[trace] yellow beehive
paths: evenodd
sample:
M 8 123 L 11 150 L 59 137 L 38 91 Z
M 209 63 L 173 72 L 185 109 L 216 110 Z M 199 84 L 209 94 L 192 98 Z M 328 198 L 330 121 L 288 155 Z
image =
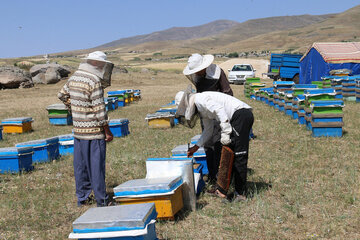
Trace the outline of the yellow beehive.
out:
M 157 218 L 160 219 L 174 220 L 174 218 L 175 214 L 183 208 L 183 204 L 182 187 L 177 188 L 174 193 L 170 195 L 160 196 L 149 197 L 137 198 L 117 198 L 116 201 L 121 205 L 131 204 L 150 203 L 154 203 L 155 205 L 156 210 L 158 214 Z
M 32 118 L 10 118 L 12 119 L 8 119 L 2 120 L 1 124 L 2 124 L 4 133 L 23 133 L 31 131 L 32 129 L 31 122 L 32 124 Z
M 174 115 L 166 112 L 158 112 L 154 114 L 148 114 L 146 118 L 149 128 L 170 128 L 174 126 Z

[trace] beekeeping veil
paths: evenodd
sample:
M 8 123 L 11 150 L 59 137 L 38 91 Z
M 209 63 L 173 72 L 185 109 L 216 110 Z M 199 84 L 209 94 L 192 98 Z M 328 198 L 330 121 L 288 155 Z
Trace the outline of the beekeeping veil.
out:
M 83 58 L 83 62 L 81 64 L 80 62 L 79 70 L 85 71 L 95 75 L 100 78 L 102 87 L 105 88 L 111 85 L 111 77 L 114 64 L 106 59 L 106 54 L 100 51 L 96 51 L 91 53 L 85 58 Z
M 198 116 L 195 104 L 195 94 L 190 84 L 187 89 L 183 92 L 182 97 L 178 106 L 177 113 L 176 111 L 175 117 L 180 118 L 180 123 L 186 126 L 186 127 L 193 128 L 195 125 L 198 118 Z

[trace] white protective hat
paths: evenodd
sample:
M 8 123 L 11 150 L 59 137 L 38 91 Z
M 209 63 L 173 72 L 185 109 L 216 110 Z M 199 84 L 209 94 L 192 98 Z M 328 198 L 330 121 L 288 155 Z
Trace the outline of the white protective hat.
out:
M 190 75 L 200 71 L 208 67 L 213 62 L 214 58 L 214 56 L 212 55 L 205 55 L 203 56 L 197 53 L 195 53 L 190 56 L 188 60 L 188 63 L 183 72 L 184 75 Z
M 90 53 L 89 53 L 87 57 L 83 58 L 84 59 L 89 60 L 102 61 L 100 62 L 113 63 L 111 62 L 107 60 L 106 61 L 107 57 L 106 54 L 104 52 L 100 51 L 95 51 Z

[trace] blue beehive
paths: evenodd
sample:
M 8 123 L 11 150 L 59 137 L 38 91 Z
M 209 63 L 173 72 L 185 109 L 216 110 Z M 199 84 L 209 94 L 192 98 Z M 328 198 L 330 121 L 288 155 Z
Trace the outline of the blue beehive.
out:
M 304 95 L 298 95 L 297 97 L 296 95 L 294 102 L 295 100 L 295 105 L 294 109 L 297 109 L 297 113 L 294 115 L 297 116 L 298 122 L 301 125 L 306 123 L 305 119 L 305 115 L 306 115 L 304 107 L 305 97 Z
M 106 110 L 106 111 L 110 111 L 114 110 L 112 100 L 110 99 L 109 101 L 109 98 L 104 98 L 104 102 Z
M 360 76 L 356 75 L 357 76 L 350 76 L 344 77 L 344 79 L 342 81 L 342 94 L 344 99 L 348 101 L 356 101 L 356 80 L 360 80 Z
M 126 136 L 130 134 L 128 124 L 129 124 L 129 120 L 125 118 L 120 118 L 122 119 L 113 119 L 109 121 L 109 127 L 114 137 L 122 137 Z
M 273 87 L 277 90 L 291 90 L 291 88 L 296 84 L 292 81 L 274 81 L 273 83 Z
M 310 107 L 312 111 L 311 121 L 311 125 L 312 135 L 315 137 L 342 137 L 343 118 L 342 108 L 344 107 L 344 102 L 341 100 L 331 100 L 323 101 L 312 101 Z
M 49 162 L 52 160 L 58 159 L 59 157 L 59 138 L 57 137 L 53 137 L 51 138 L 43 139 L 32 141 L 20 143 L 16 144 L 16 147 L 33 147 L 34 152 L 33 157 L 33 163 L 36 163 Z
M 360 101 L 360 80 L 356 80 L 356 102 L 359 103 Z
M 74 151 L 74 138 L 73 134 L 68 134 L 66 135 L 62 135 L 58 136 L 59 140 L 59 154 L 62 156 L 69 155 L 73 155 Z
M 109 97 L 107 98 L 108 100 L 112 105 L 112 109 L 115 110 L 118 108 L 118 98 L 114 97 Z
M 197 152 L 194 153 L 193 157 L 195 161 L 203 166 L 203 174 L 209 174 L 209 173 L 206 160 L 206 156 L 205 151 L 203 147 L 200 147 Z M 187 157 L 188 145 L 180 145 L 172 149 L 172 157 L 175 158 L 179 157 L 182 158 Z
M 124 107 L 125 105 L 125 95 L 126 91 L 124 90 L 118 90 L 116 91 L 111 91 L 107 92 L 109 98 L 110 97 L 116 97 L 118 100 L 117 105 L 118 103 L 118 107 Z
M 155 225 L 157 214 L 154 203 L 144 203 L 140 204 L 135 204 L 115 206 L 96 208 L 90 208 L 83 214 L 73 222 L 73 231 L 69 236 L 70 239 L 89 239 L 96 240 L 94 239 L 123 240 L 156 240 L 157 238 L 155 229 Z
M 50 105 L 45 109 L 48 111 L 48 115 L 49 121 L 51 125 L 72 125 L 72 116 L 68 109 L 63 103 L 58 103 L 60 104 L 54 104 Z
M 21 171 L 28 171 L 33 169 L 32 162 L 33 147 L 13 147 L 11 148 L 0 148 L 0 173 L 18 173 Z

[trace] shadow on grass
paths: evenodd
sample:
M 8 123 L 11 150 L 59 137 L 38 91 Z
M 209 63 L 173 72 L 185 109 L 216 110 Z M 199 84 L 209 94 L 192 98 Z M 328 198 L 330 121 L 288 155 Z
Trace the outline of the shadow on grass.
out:
M 247 182 L 247 198 L 253 198 L 255 195 L 267 190 L 271 188 L 272 188 L 272 184 L 264 182 Z

